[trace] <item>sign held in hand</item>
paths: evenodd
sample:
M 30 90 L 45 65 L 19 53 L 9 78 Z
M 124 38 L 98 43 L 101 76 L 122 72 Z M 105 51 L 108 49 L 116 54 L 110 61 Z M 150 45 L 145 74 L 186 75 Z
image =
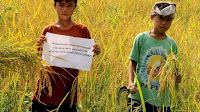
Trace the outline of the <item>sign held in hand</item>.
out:
M 93 56 L 93 52 L 92 51 L 94 43 L 94 39 L 79 38 L 77 37 L 67 36 L 55 34 L 47 32 L 46 34 L 47 42 L 44 43 L 42 57 L 43 61 L 44 61 L 50 66 L 56 66 L 61 67 L 78 69 L 82 70 L 89 71 L 91 66 Z

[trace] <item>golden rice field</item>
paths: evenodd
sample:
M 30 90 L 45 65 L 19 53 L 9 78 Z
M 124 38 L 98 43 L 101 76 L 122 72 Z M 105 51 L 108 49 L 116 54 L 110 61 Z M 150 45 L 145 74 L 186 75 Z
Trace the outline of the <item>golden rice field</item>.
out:
M 117 103 L 117 92 L 120 87 L 128 85 L 128 68 L 129 62 L 128 58 L 132 47 L 133 40 L 138 33 L 153 29 L 153 24 L 150 18 L 150 13 L 152 5 L 158 0 L 78 0 L 78 6 L 73 16 L 73 20 L 86 25 L 89 29 L 92 37 L 102 48 L 102 53 L 94 58 L 92 68 L 90 72 L 81 71 L 79 76 L 78 93 L 78 106 L 79 112 L 125 112 L 127 110 L 125 94 L 121 101 L 120 107 Z M 42 67 L 36 54 L 35 46 L 35 42 L 40 35 L 43 27 L 57 20 L 57 16 L 53 6 L 53 0 L 0 0 L 0 112 L 29 112 L 31 108 L 31 98 L 35 89 L 36 82 L 39 75 L 39 71 Z M 177 3 L 177 13 L 172 25 L 167 34 L 176 40 L 179 50 L 178 58 L 180 70 L 183 76 L 182 82 L 179 87 L 171 96 L 171 108 L 173 112 L 200 112 L 200 45 L 200 0 L 170 0 Z

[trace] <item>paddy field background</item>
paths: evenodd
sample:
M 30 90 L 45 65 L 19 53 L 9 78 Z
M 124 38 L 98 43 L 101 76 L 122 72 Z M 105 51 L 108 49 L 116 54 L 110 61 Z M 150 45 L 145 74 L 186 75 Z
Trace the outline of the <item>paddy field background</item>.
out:
M 73 17 L 74 21 L 84 24 L 89 28 L 92 38 L 101 46 L 102 52 L 100 55 L 94 57 L 93 64 L 90 72 L 81 71 L 79 76 L 78 93 L 78 110 L 81 112 L 123 112 L 127 110 L 125 94 L 122 97 L 120 107 L 116 100 L 119 87 L 128 85 L 128 68 L 129 62 L 128 57 L 131 50 L 134 38 L 139 33 L 153 29 L 153 24 L 150 18 L 150 13 L 152 5 L 158 0 L 78 0 L 78 5 Z M 36 54 L 36 50 L 35 42 L 39 37 L 44 26 L 52 23 L 57 20 L 57 15 L 53 7 L 53 0 L 0 0 L 0 112 L 29 112 L 31 108 L 31 98 L 35 89 L 36 83 L 39 76 L 39 71 L 42 67 Z M 200 0 L 170 0 L 177 4 L 177 10 L 176 17 L 171 27 L 167 33 L 170 36 L 177 42 L 179 50 L 178 57 L 180 71 L 183 76 L 182 82 L 179 86 L 178 90 L 172 94 L 171 105 L 171 109 L 175 112 L 179 111 L 188 112 L 200 112 L 200 52 Z

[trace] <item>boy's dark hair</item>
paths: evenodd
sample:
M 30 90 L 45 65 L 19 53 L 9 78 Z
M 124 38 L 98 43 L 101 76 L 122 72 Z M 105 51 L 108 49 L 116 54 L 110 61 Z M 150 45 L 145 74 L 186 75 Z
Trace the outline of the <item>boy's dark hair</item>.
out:
M 171 4 L 164 3 L 159 4 L 157 5 L 160 10 L 161 10 L 166 7 L 170 5 Z
M 164 9 L 166 7 L 170 5 L 166 3 L 161 3 L 163 4 L 159 4 L 157 5 L 160 10 Z
M 174 5 L 176 8 L 176 4 L 172 2 L 160 1 L 162 2 L 156 2 L 152 8 L 153 9 L 155 9 L 156 6 L 161 10 L 166 7 L 170 5 Z
M 76 7 L 77 5 L 77 0 L 66 0 L 66 2 L 70 1 L 74 1 Z M 64 0 L 54 0 L 54 4 L 56 4 L 56 2 L 60 2 Z

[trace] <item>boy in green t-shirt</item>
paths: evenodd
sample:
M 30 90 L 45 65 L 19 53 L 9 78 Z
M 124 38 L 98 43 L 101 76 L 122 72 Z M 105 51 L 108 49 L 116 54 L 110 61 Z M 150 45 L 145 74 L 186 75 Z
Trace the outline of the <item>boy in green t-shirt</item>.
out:
M 175 16 L 176 4 L 169 2 L 157 2 L 153 7 L 153 9 L 151 13 L 151 19 L 154 23 L 154 27 L 152 30 L 138 34 L 135 39 L 134 42 L 132 50 L 129 58 L 131 61 L 129 67 L 129 83 L 128 87 L 131 91 L 131 94 L 129 96 L 129 100 L 128 105 L 131 105 L 131 100 L 133 101 L 132 104 L 132 110 L 129 111 L 136 111 L 137 106 L 141 106 L 141 100 L 136 83 L 134 72 L 136 73 L 138 81 L 139 81 L 143 96 L 145 103 L 146 111 L 149 112 L 156 112 L 162 110 L 160 111 L 170 112 L 170 107 L 169 88 L 164 91 L 162 97 L 158 96 L 159 84 L 159 78 L 155 76 L 157 76 L 160 70 L 161 66 L 165 63 L 166 59 L 166 54 L 175 53 L 176 55 L 178 51 L 176 42 L 173 39 L 166 35 L 166 31 L 170 28 L 172 22 Z M 175 81 L 176 83 L 180 83 L 182 78 L 180 74 L 179 73 L 176 77 Z M 151 79 L 150 82 L 150 89 L 148 86 L 148 82 L 150 73 L 153 74 Z M 140 112 L 143 110 L 141 109 L 140 108 Z M 164 105 L 164 109 L 163 111 L 163 107 Z

